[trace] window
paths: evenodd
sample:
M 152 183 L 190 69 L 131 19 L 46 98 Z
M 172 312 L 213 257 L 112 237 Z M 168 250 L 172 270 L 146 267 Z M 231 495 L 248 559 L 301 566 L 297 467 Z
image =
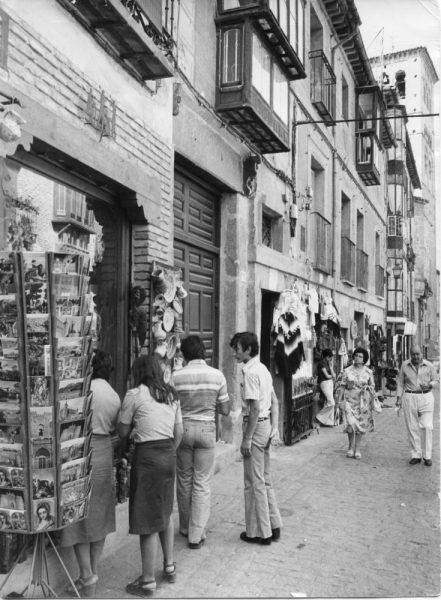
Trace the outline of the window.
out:
M 55 214 L 58 216 L 66 216 L 66 188 L 55 182 L 54 187 L 54 198 Z
M 223 38 L 222 49 L 221 86 L 238 85 L 242 82 L 242 30 L 239 26 L 231 29 L 224 30 L 222 34 Z
M 9 29 L 9 17 L 4 11 L 0 9 L 0 67 L 6 70 L 7 66 L 8 45 Z
M 266 48 L 255 34 L 253 36 L 253 49 L 252 72 L 252 82 L 257 91 L 261 94 L 265 101 L 269 104 L 271 103 L 271 57 Z
M 393 215 L 395 216 L 389 216 L 388 219 L 388 235 L 391 236 L 402 236 L 402 216 L 397 216 Z
M 300 228 L 300 249 L 302 252 L 306 252 L 306 227 L 302 225 Z
M 288 123 L 288 82 L 280 69 L 276 63 L 274 58 L 256 34 L 253 34 L 252 73 L 252 85 L 258 91 L 265 101 L 269 104 L 284 123 Z
M 272 247 L 272 219 L 270 216 L 263 214 L 262 217 L 262 244 L 268 247 Z
M 349 117 L 349 112 L 348 108 L 349 108 L 348 100 L 349 90 L 348 85 L 343 75 L 342 76 L 342 118 L 344 119 L 348 119 Z

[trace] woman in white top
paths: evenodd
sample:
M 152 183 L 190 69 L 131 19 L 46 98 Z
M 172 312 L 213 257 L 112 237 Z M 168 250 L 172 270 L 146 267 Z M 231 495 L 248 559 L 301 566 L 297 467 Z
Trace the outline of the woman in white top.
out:
M 132 368 L 132 378 L 135 388 L 128 391 L 124 398 L 118 432 L 123 440 L 131 433 L 135 443 L 135 449 L 131 471 L 129 498 L 129 533 L 140 535 L 142 574 L 134 581 L 126 586 L 126 592 L 143 597 L 153 594 L 156 589 L 155 570 L 158 533 L 164 556 L 164 578 L 171 583 L 175 581 L 176 567 L 173 561 L 173 545 L 174 531 L 171 516 L 173 508 L 176 454 L 176 449 L 181 441 L 183 429 L 180 405 L 174 388 L 164 382 L 161 364 L 156 356 L 142 355 L 134 361 Z

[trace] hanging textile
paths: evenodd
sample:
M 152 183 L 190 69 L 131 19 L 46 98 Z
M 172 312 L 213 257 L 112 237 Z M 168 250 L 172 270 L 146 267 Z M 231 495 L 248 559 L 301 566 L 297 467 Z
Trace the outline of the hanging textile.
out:
M 276 364 L 280 372 L 289 377 L 297 371 L 305 357 L 303 345 L 304 336 L 307 326 L 307 318 L 306 305 L 302 302 L 297 289 L 293 289 L 282 292 L 273 314 L 273 329 L 276 335 L 275 346 L 275 358 Z

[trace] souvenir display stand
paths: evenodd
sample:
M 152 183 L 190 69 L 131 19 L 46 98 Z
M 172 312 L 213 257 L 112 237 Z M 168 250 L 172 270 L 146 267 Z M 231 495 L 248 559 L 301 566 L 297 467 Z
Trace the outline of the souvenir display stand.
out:
M 92 347 L 92 301 L 88 289 L 89 258 L 79 254 L 2 251 L 0 255 L 0 530 L 34 535 L 34 549 L 30 582 L 41 586 L 44 593 L 54 593 L 47 581 L 46 541 L 55 549 L 52 538 L 45 532 L 62 528 L 87 516 L 90 493 L 90 449 L 91 428 L 90 391 Z
M 153 265 L 152 278 L 152 319 L 151 334 L 152 350 L 160 356 L 164 371 L 164 382 L 169 383 L 172 371 L 182 365 L 182 358 L 180 354 L 180 334 L 182 330 L 183 299 L 188 295 L 183 286 L 181 269 L 168 266 L 155 261 Z

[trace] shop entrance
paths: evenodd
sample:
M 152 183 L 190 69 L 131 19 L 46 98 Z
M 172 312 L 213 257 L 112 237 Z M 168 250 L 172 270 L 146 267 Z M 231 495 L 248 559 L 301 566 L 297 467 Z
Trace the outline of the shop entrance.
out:
M 4 226 L 0 234 L 0 247 L 24 251 L 80 253 L 90 257 L 90 290 L 92 294 L 96 319 L 96 329 L 94 345 L 110 353 L 113 360 L 114 370 L 111 383 L 122 398 L 125 392 L 129 358 L 128 346 L 128 308 L 130 253 L 130 225 L 125 211 L 119 207 L 116 193 L 110 188 L 99 187 L 89 178 L 81 177 L 61 167 L 64 161 L 55 164 L 56 150 L 51 160 L 44 159 L 34 153 L 20 150 L 11 158 L 2 162 L 5 204 Z M 21 246 L 20 238 L 25 239 L 25 244 Z M 84 174 L 90 175 L 84 165 Z
M 188 295 L 183 307 L 182 326 L 184 335 L 192 334 L 200 336 L 205 345 L 207 363 L 218 367 L 218 322 L 219 240 L 219 193 L 213 188 L 192 177 L 188 173 L 178 170 L 175 173 L 174 210 L 174 266 L 182 269 L 182 276 Z

